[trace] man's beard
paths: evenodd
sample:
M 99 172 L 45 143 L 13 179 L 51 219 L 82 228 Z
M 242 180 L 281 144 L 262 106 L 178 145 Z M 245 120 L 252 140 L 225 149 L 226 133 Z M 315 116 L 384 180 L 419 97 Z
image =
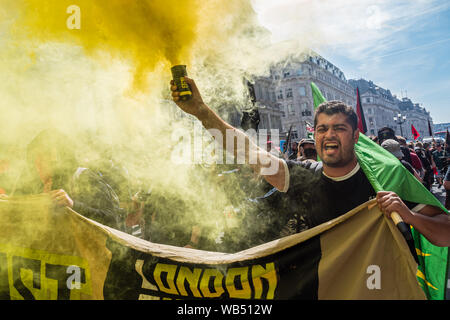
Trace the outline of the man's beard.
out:
M 354 149 L 353 149 L 347 153 L 343 156 L 338 158 L 339 159 L 332 159 L 331 161 L 327 161 L 326 158 L 328 157 L 321 157 L 323 164 L 329 167 L 336 168 L 343 167 L 347 165 L 352 162 L 355 156 Z

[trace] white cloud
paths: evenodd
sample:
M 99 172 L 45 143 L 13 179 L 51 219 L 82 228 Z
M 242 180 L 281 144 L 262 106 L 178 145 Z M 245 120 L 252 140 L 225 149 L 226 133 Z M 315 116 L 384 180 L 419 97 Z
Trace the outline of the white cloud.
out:
M 398 41 L 402 41 L 400 33 L 414 25 L 420 16 L 435 14 L 450 7 L 450 3 L 443 3 L 438 0 L 401 1 L 379 0 L 347 0 L 343 1 L 331 0 L 312 1 L 300 0 L 283 0 L 279 1 L 261 0 L 252 0 L 253 5 L 258 14 L 260 22 L 272 32 L 272 41 L 277 42 L 287 40 L 299 40 L 307 46 L 314 48 L 319 48 L 324 46 L 338 48 L 350 57 L 364 59 L 375 54 L 380 55 L 385 54 L 398 46 Z

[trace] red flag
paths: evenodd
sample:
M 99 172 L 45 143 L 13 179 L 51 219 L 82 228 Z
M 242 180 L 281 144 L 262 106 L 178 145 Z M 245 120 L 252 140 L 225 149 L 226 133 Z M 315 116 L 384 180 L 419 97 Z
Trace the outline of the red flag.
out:
M 411 123 L 411 130 L 415 141 L 420 135 L 413 125 Z
M 357 98 L 357 103 L 356 110 L 358 118 L 358 128 L 364 135 L 367 131 L 367 128 L 363 111 L 360 99 L 360 96 L 358 87 L 356 88 Z
M 435 166 L 432 167 L 432 168 L 434 175 L 438 176 L 438 174 L 437 170 Z

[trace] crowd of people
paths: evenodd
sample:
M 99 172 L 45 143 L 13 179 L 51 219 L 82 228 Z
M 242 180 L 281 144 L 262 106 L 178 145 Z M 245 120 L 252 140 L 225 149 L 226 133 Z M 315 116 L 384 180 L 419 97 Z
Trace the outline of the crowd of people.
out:
M 387 216 L 393 211 L 398 212 L 406 223 L 411 224 L 435 244 L 445 246 L 450 245 L 450 224 L 443 211 L 436 207 L 405 201 L 391 191 L 375 192 L 360 167 L 353 148 L 358 140 L 357 117 L 352 108 L 338 101 L 321 104 L 316 112 L 314 121 L 315 137 L 292 142 L 284 153 L 275 154 L 256 147 L 258 156 L 264 155 L 272 163 L 276 163 L 278 170 L 270 174 L 263 174 L 265 163 L 238 165 L 219 165 L 197 168 L 195 179 L 210 179 L 213 185 L 217 185 L 217 191 L 229 195 L 230 205 L 222 209 L 223 215 L 216 224 L 219 228 L 214 239 L 203 237 L 208 232 L 202 222 L 192 217 L 186 218 L 187 208 L 198 206 L 187 199 L 145 185 L 133 184 L 126 170 L 104 153 L 103 158 L 87 167 L 76 161 L 70 139 L 57 130 L 44 130 L 31 141 L 27 149 L 27 169 L 22 172 L 19 183 L 12 190 L 10 185 L 0 185 L 0 199 L 7 199 L 11 190 L 14 196 L 45 193 L 53 200 L 57 208 L 68 207 L 89 218 L 108 226 L 154 242 L 210 250 L 229 252 L 240 250 L 313 227 L 337 217 L 375 197 L 380 208 Z M 386 127 L 379 130 L 378 135 L 370 138 L 390 152 L 430 191 L 434 182 L 447 190 L 446 208 L 449 208 L 450 174 L 446 159 L 450 153 L 449 146 L 436 143 L 407 142 L 405 138 L 396 135 L 393 129 Z M 192 79 L 186 79 L 193 88 L 193 98 L 185 102 L 177 99 L 177 88 L 172 85 L 171 90 L 175 102 L 182 110 L 197 117 L 206 129 L 214 128 L 224 132 L 228 129 L 234 130 L 250 142 L 245 134 L 224 121 L 204 103 Z M 0 177 L 8 170 L 8 164 L 4 159 L 0 164 Z M 233 219 L 238 222 L 231 228 L 229 222 Z M 245 153 L 245 159 L 249 157 L 249 148 Z
M 245 141 L 245 148 L 235 147 L 231 154 L 241 156 L 257 175 L 261 177 L 277 191 L 271 193 L 278 196 L 277 201 L 273 201 L 279 215 L 288 215 L 297 219 L 297 225 L 294 229 L 299 230 L 299 226 L 303 224 L 310 228 L 339 216 L 375 197 L 381 211 L 389 218 L 393 212 L 398 213 L 404 222 L 411 225 L 432 243 L 439 246 L 450 246 L 450 222 L 445 212 L 439 207 L 422 203 L 412 203 L 400 198 L 396 193 L 388 190 L 375 192 L 360 166 L 355 151 L 355 146 L 359 139 L 358 118 L 353 108 L 338 101 L 325 102 L 317 107 L 314 118 L 315 140 L 316 152 L 321 161 L 300 161 L 285 159 L 256 146 L 252 139 L 243 132 L 227 123 L 204 102 L 199 90 L 192 79 L 184 77 L 192 91 L 192 98 L 186 101 L 180 99 L 178 88 L 171 82 L 172 98 L 179 108 L 197 118 L 206 130 L 215 129 L 225 137 L 230 130 L 238 140 Z M 379 135 L 382 140 L 390 137 L 382 131 Z M 223 149 L 227 146 L 226 139 L 222 139 Z M 258 159 L 257 163 L 250 163 L 249 159 Z M 398 138 L 394 135 L 392 141 Z
M 371 140 L 380 145 L 399 159 L 406 169 L 420 181 L 430 192 L 434 183 L 439 188 L 444 188 L 446 191 L 446 200 L 445 205 L 447 209 L 450 209 L 450 175 L 448 163 L 450 159 L 450 145 L 444 144 L 439 140 L 423 143 L 420 141 L 408 141 L 403 137 L 395 134 L 393 128 L 385 127 L 380 129 L 377 136 L 370 136 Z M 285 159 L 303 161 L 317 161 L 317 153 L 314 139 L 306 138 L 296 142 L 291 142 L 291 146 L 283 156 Z

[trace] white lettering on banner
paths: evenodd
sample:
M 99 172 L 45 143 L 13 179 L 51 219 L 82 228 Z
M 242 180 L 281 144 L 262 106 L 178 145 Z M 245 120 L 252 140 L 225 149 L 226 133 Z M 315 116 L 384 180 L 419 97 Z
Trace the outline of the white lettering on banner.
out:
M 67 267 L 66 273 L 72 275 L 67 278 L 66 284 L 68 289 L 72 290 L 73 289 L 80 289 L 81 287 L 81 271 L 80 267 L 74 265 L 70 265 L 72 266 Z
M 379 266 L 377 265 L 369 265 L 367 268 L 366 273 L 371 275 L 367 278 L 367 279 L 366 283 L 369 290 L 377 289 L 380 290 L 381 288 L 381 271 Z

